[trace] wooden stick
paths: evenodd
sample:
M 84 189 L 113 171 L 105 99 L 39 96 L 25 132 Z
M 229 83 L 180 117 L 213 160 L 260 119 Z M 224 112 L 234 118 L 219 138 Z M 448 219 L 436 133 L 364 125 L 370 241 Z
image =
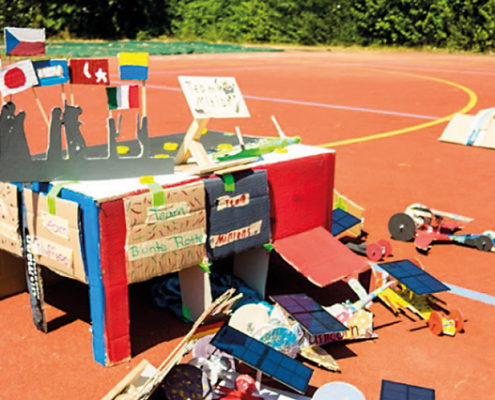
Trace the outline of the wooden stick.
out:
M 47 115 L 44 110 L 40 100 L 34 87 L 32 87 L 32 90 L 37 104 L 39 109 L 47 126 L 48 128 L 49 126 L 49 121 Z
M 75 103 L 74 97 L 73 86 L 72 84 L 68 85 L 70 86 L 70 103 L 73 107 Z
M 147 114 L 147 107 L 146 88 L 146 81 L 143 80 L 142 87 L 142 111 L 144 118 Z
M 61 93 L 62 101 L 63 105 L 65 105 L 67 101 L 67 98 L 65 92 L 65 85 L 63 84 L 61 84 Z
M 271 119 L 275 126 L 279 135 L 282 139 L 286 137 L 285 133 L 283 131 L 280 127 L 274 115 L 273 116 L 272 114 Z
M 242 150 L 245 150 L 245 144 L 239 127 L 237 126 L 235 126 L 235 131 L 240 144 Z

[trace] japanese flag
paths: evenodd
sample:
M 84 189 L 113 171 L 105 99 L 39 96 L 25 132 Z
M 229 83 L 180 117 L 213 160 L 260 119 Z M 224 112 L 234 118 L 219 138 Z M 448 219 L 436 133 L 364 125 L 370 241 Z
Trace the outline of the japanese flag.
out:
M 3 96 L 5 96 L 17 93 L 34 86 L 38 84 L 38 80 L 35 73 L 32 62 L 29 60 L 24 60 L 10 65 L 0 70 L 0 90 Z

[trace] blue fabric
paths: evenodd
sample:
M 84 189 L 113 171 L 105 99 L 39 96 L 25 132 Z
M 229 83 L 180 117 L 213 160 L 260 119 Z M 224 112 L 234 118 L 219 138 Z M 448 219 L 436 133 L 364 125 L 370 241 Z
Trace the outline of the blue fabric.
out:
M 167 308 L 178 318 L 185 320 L 182 311 L 182 302 L 179 278 L 177 272 L 163 277 L 152 285 L 151 289 L 151 293 L 154 304 L 161 308 Z M 220 274 L 213 271 L 210 275 L 210 280 L 213 300 L 219 297 L 226 291 L 231 288 L 236 288 L 236 293 L 243 293 L 243 297 L 235 304 L 234 309 L 236 309 L 243 305 L 250 303 L 259 303 L 261 300 L 256 291 L 247 286 L 242 280 L 230 274 Z
M 124 65 L 119 66 L 120 76 L 120 80 L 148 80 L 148 66 Z

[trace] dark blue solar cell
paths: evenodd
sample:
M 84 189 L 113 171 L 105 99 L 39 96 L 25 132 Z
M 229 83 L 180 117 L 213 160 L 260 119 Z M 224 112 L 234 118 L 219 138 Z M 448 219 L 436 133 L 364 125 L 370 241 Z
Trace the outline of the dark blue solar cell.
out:
M 227 325 L 224 325 L 211 341 L 212 345 L 254 368 L 261 371 L 276 380 L 301 393 L 305 393 L 313 371 L 301 363 L 287 356 Z
M 381 392 L 380 396 L 380 400 L 435 400 L 435 391 L 432 389 L 401 383 L 384 380 L 382 380 Z
M 393 262 L 379 264 L 380 267 L 415 293 L 419 295 L 435 293 L 450 290 L 447 286 L 409 260 L 402 260 Z
M 297 321 L 298 321 L 305 330 L 312 335 L 319 335 L 338 332 L 346 331 L 348 328 L 321 307 L 316 301 L 304 294 L 293 294 L 287 295 L 272 296 L 272 299 L 276 302 Z
M 347 230 L 360 223 L 361 221 L 360 219 L 341 209 L 339 208 L 333 210 L 332 215 L 332 226 L 331 233 L 335 236 Z

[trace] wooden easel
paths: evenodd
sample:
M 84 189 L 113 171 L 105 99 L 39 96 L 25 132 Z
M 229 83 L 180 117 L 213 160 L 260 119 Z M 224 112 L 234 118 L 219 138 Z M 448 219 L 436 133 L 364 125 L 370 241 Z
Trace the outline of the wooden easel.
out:
M 201 136 L 209 121 L 209 118 L 195 118 L 191 124 L 178 150 L 175 160 L 175 164 L 180 166 L 176 170 L 194 173 L 200 175 L 215 172 L 219 172 L 224 169 L 250 163 L 257 160 L 257 157 L 253 157 L 221 162 L 213 162 L 208 156 L 206 151 L 200 141 Z M 192 155 L 196 164 L 185 164 Z

